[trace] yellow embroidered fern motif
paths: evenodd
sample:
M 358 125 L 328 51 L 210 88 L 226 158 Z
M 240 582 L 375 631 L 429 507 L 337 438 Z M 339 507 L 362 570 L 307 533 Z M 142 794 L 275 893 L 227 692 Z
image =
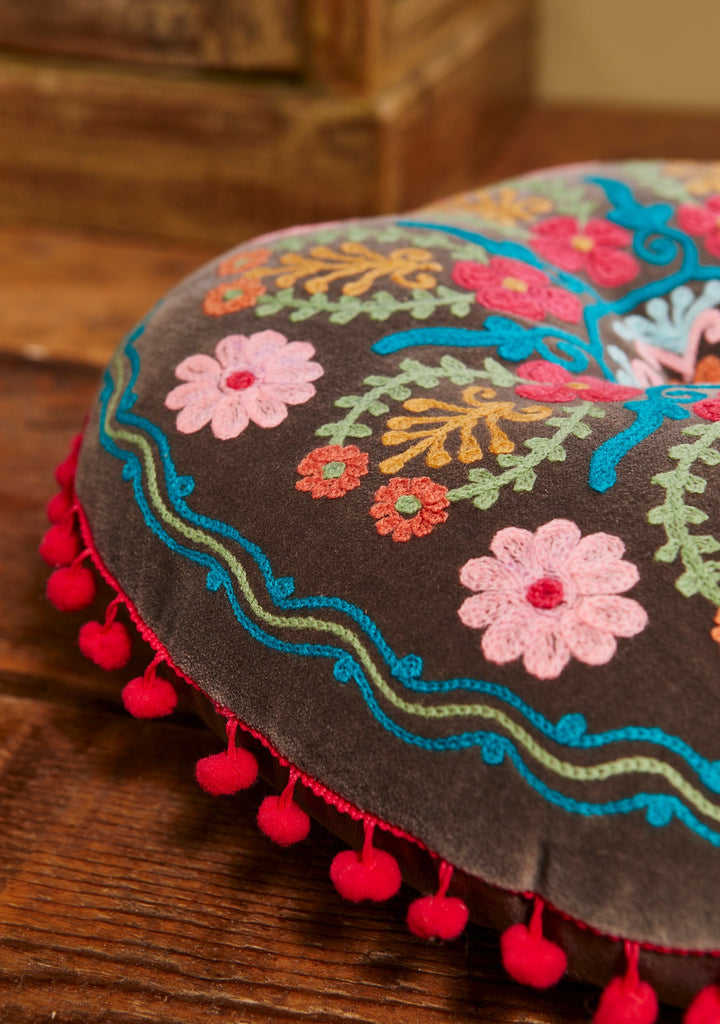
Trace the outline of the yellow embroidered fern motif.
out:
M 391 418 L 387 424 L 388 429 L 381 441 L 387 446 L 415 442 L 403 451 L 381 462 L 379 468 L 385 474 L 395 474 L 410 460 L 425 452 L 427 465 L 432 468 L 441 468 L 453 460 L 444 445 L 450 434 L 459 431 L 459 448 L 457 457 L 460 462 L 467 464 L 483 459 L 483 452 L 474 434 L 480 420 L 484 420 L 490 437 L 488 448 L 493 454 L 512 453 L 516 446 L 500 426 L 500 421 L 529 422 L 544 419 L 552 414 L 548 406 L 532 405 L 517 410 L 514 402 L 491 400 L 496 398 L 495 389 L 473 386 L 463 389 L 462 396 L 465 405 L 457 405 L 428 398 L 408 399 L 402 407 L 412 413 L 426 413 L 431 410 L 440 410 L 440 415 L 401 416 Z
M 689 161 L 674 161 L 664 164 L 663 171 L 671 177 L 683 179 L 687 192 L 694 196 L 703 196 L 720 191 L 720 162 L 710 162 L 702 164 Z
M 518 197 L 515 189 L 503 188 L 496 197 L 488 190 L 477 191 L 454 197 L 449 202 L 449 206 L 467 210 L 486 221 L 503 226 L 514 226 L 519 222 L 528 223 L 552 209 L 552 201 L 542 196 L 532 196 Z
M 395 249 L 389 253 L 376 252 L 357 242 L 347 241 L 340 244 L 338 252 L 325 245 L 313 247 L 307 254 L 287 253 L 280 258 L 280 267 L 272 268 L 261 267 L 250 271 L 251 276 L 276 276 L 276 284 L 281 288 L 292 287 L 305 277 L 304 288 L 311 295 L 327 292 L 331 283 L 342 278 L 355 278 L 342 286 L 342 294 L 358 297 L 366 293 L 379 277 L 388 276 L 394 283 L 409 289 L 430 289 L 436 286 L 438 279 L 428 271 L 442 271 L 442 265 L 432 259 L 432 254 L 424 249 L 411 247 Z

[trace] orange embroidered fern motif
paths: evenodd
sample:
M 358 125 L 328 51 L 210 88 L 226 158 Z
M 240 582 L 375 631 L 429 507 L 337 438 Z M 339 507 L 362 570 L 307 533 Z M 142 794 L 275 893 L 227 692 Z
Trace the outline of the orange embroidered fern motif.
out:
M 483 459 L 483 452 L 474 434 L 480 420 L 484 420 L 490 437 L 488 448 L 493 454 L 512 453 L 516 446 L 500 425 L 500 421 L 529 422 L 544 419 L 552 413 L 548 406 L 530 405 L 521 410 L 511 401 L 494 401 L 496 394 L 494 389 L 474 386 L 463 389 L 462 396 L 465 405 L 457 405 L 427 398 L 408 399 L 403 406 L 408 412 L 425 413 L 431 410 L 438 410 L 444 414 L 394 417 L 387 422 L 388 431 L 382 437 L 383 444 L 387 446 L 415 442 L 403 451 L 381 462 L 379 468 L 385 474 L 397 473 L 407 462 L 425 452 L 426 464 L 432 468 L 440 468 L 453 461 L 445 446 L 448 436 L 455 431 L 459 431 L 459 448 L 457 457 L 460 462 L 467 464 Z
M 429 289 L 435 287 L 438 279 L 428 271 L 441 271 L 442 265 L 432 259 L 432 254 L 426 250 L 412 247 L 396 249 L 387 254 L 373 251 L 358 242 L 346 241 L 336 251 L 327 246 L 315 246 L 308 254 L 288 253 L 280 258 L 280 268 L 257 268 L 250 272 L 254 276 L 276 275 L 276 284 L 281 288 L 292 287 L 305 277 L 304 288 L 311 295 L 327 292 L 331 283 L 342 278 L 356 278 L 346 282 L 341 289 L 343 294 L 357 297 L 366 293 L 378 278 L 388 276 L 394 283 L 409 289 Z

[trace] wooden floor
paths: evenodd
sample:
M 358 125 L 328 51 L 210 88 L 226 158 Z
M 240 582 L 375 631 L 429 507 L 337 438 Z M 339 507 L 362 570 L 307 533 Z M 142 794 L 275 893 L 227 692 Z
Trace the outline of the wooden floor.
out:
M 383 907 L 351 906 L 335 896 L 327 871 L 338 842 L 315 827 L 307 844 L 284 852 L 262 837 L 252 822 L 262 791 L 221 801 L 202 794 L 191 777 L 195 759 L 218 748 L 215 740 L 187 708 L 166 723 L 139 723 L 123 713 L 118 693 L 129 672 L 105 674 L 84 661 L 75 647 L 81 616 L 55 613 L 43 598 L 47 571 L 35 551 L 45 527 L 44 506 L 54 489 L 52 475 L 98 386 L 98 369 L 121 336 L 167 287 L 212 253 L 182 246 L 13 226 L 0 227 L 0 868 L 0 1024 L 210 1024 L 292 1022 L 372 1024 L 571 1024 L 590 1020 L 598 992 L 565 982 L 550 994 L 535 994 L 508 981 L 500 966 L 496 937 L 473 927 L 446 948 L 424 944 L 406 933 L 407 891 Z M 568 110 L 534 113 L 487 174 L 492 178 L 539 166 L 595 157 L 686 156 L 720 160 L 720 118 L 592 113 Z M 676 1011 L 665 1010 L 663 1024 L 680 1021 Z

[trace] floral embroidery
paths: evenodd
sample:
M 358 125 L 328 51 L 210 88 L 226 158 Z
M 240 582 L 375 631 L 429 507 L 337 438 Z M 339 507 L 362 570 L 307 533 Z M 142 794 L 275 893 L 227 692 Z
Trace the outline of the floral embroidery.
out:
M 687 161 L 676 161 L 665 164 L 664 171 L 670 176 L 684 180 L 687 191 L 692 195 L 699 196 L 704 196 L 714 192 L 720 192 L 720 162 L 700 164 Z
M 592 218 L 582 226 L 576 217 L 560 216 L 545 220 L 533 229 L 534 235 L 531 244 L 535 251 L 546 260 L 566 271 L 573 272 L 584 271 L 595 283 L 605 288 L 614 288 L 628 283 L 639 274 L 639 265 L 635 258 L 621 248 L 629 245 L 632 239 L 630 233 L 623 228 L 599 218 Z
M 249 271 L 262 266 L 270 259 L 272 252 L 269 248 L 260 248 L 252 250 L 247 250 L 227 257 L 218 267 L 218 275 L 222 277 L 230 277 L 238 274 L 245 275 Z
M 447 204 L 454 208 L 466 209 L 475 216 L 489 222 L 504 226 L 513 226 L 520 222 L 529 223 L 537 217 L 552 210 L 552 202 L 545 197 L 536 195 L 519 196 L 515 188 L 502 188 L 496 196 L 490 190 L 482 190 L 455 197 Z
M 380 535 L 391 534 L 394 541 L 405 542 L 413 536 L 419 537 L 427 535 L 438 525 L 446 521 L 449 514 L 444 510 L 448 507 L 447 488 L 432 481 L 427 477 L 413 478 L 398 478 L 391 480 L 376 491 L 375 500 L 369 511 L 376 520 L 376 529 Z
M 692 410 L 698 415 L 707 420 L 714 422 L 720 421 L 720 398 L 716 397 L 710 397 L 696 403 L 692 406 Z
M 477 301 L 489 308 L 505 311 L 537 321 L 544 319 L 549 314 L 567 322 L 578 323 L 583 309 L 578 298 L 565 290 L 551 285 L 549 277 L 541 271 L 517 260 L 496 256 L 486 265 L 473 261 L 461 261 L 456 264 L 452 274 L 454 282 L 476 292 Z
M 531 384 L 521 384 L 515 388 L 516 394 L 524 398 L 553 403 L 570 402 L 581 398 L 587 401 L 598 402 L 624 402 L 642 393 L 639 389 L 615 384 L 599 378 L 574 375 L 562 367 L 543 360 L 537 360 L 524 363 L 518 367 L 518 375 L 535 382 Z
M 526 671 L 541 679 L 555 679 L 572 658 L 589 665 L 607 664 L 616 652 L 618 637 L 629 638 L 644 630 L 648 615 L 637 601 L 619 595 L 632 588 L 640 577 L 636 566 L 622 558 L 626 547 L 618 536 L 598 532 L 584 537 L 575 522 L 556 518 L 533 532 L 512 526 L 498 531 L 489 546 L 494 555 L 471 559 L 460 570 L 460 582 L 476 593 L 464 601 L 458 612 L 461 621 L 472 629 L 485 629 L 481 642 L 482 652 L 488 660 L 502 665 L 522 657 Z
M 711 637 L 716 643 L 720 644 L 720 608 L 718 608 L 714 617 L 714 623 L 716 624 L 711 631 Z
M 243 277 L 232 281 L 220 284 L 207 293 L 203 302 L 203 310 L 207 315 L 216 316 L 222 316 L 255 305 L 259 297 L 265 294 L 266 289 L 260 280 L 247 277 Z
M 314 347 L 307 342 L 289 341 L 277 331 L 268 330 L 248 336 L 231 334 L 216 344 L 215 359 L 205 354 L 197 354 L 184 359 L 175 370 L 176 377 L 186 382 L 174 388 L 166 397 L 165 404 L 167 408 L 180 411 L 177 418 L 177 429 L 183 433 L 193 433 L 210 423 L 213 436 L 225 440 L 238 436 L 252 421 L 262 427 L 275 427 L 287 417 L 287 405 L 302 404 L 314 396 L 316 390 L 310 382 L 323 375 L 323 367 L 309 359 L 314 355 Z
M 678 208 L 677 215 L 680 226 L 687 233 L 695 237 L 702 237 L 707 250 L 715 257 L 720 257 L 720 195 L 714 195 L 709 197 L 703 206 L 687 205 L 682 205 Z
M 355 445 L 343 447 L 339 445 L 329 445 L 314 449 L 298 464 L 297 471 L 304 477 L 294 485 L 301 491 L 309 491 L 313 498 L 336 498 L 344 496 L 347 492 L 359 486 L 361 477 L 368 473 L 368 454 L 360 451 Z
M 548 417 L 552 410 L 543 406 L 529 406 L 523 410 L 516 410 L 514 402 L 496 400 L 496 391 L 492 388 L 472 386 L 463 390 L 462 397 L 466 405 L 462 406 L 427 398 L 409 399 L 402 407 L 418 414 L 438 409 L 439 415 L 401 416 L 388 419 L 388 430 L 382 438 L 384 445 L 395 445 L 415 441 L 403 452 L 383 461 L 378 468 L 385 473 L 394 473 L 419 454 L 426 452 L 426 464 L 432 468 L 440 468 L 453 460 L 444 446 L 450 432 L 459 431 L 460 440 L 458 461 L 467 464 L 483 459 L 483 452 L 473 432 L 480 419 L 484 419 L 490 435 L 489 450 L 494 454 L 514 452 L 515 445 L 499 424 L 504 420 L 515 422 L 533 422 Z

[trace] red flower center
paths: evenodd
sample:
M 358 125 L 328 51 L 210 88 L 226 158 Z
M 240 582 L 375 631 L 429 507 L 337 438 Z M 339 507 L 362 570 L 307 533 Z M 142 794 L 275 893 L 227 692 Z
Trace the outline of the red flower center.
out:
M 593 239 L 587 235 L 583 234 L 577 234 L 571 238 L 571 246 L 578 251 L 585 253 L 591 251 L 594 247 L 595 243 Z
M 543 577 L 532 583 L 526 593 L 526 600 L 535 607 L 547 610 L 552 610 L 564 601 L 564 590 L 560 580 L 550 577 Z
M 247 370 L 232 372 L 225 381 L 226 386 L 234 390 L 244 390 L 248 388 L 255 382 L 256 378 L 252 372 Z
M 528 291 L 528 284 L 520 278 L 512 276 L 509 276 L 502 279 L 502 287 L 508 290 L 520 293 L 524 293 Z

